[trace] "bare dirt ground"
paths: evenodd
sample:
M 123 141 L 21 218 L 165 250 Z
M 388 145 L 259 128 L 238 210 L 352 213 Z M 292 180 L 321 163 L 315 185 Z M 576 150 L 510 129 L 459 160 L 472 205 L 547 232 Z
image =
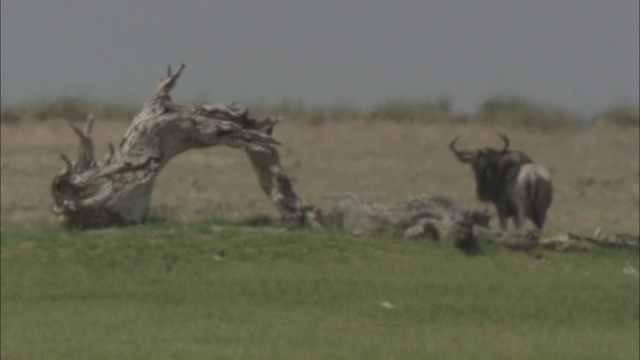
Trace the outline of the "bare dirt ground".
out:
M 460 206 L 476 208 L 489 207 L 475 200 L 473 175 L 470 166 L 458 163 L 447 147 L 452 138 L 460 134 L 459 148 L 502 145 L 495 131 L 505 132 L 511 139 L 511 148 L 526 151 L 535 161 L 551 169 L 555 191 L 553 204 L 548 215 L 547 229 L 561 232 L 576 230 L 589 235 L 598 226 L 606 233 L 624 232 L 638 234 L 640 225 L 639 156 L 639 128 L 620 128 L 605 124 L 596 124 L 587 130 L 559 130 L 550 134 L 523 128 L 503 128 L 474 125 L 435 125 L 373 121 L 326 122 L 318 126 L 299 121 L 284 120 L 276 128 L 273 136 L 284 144 L 280 148 L 283 166 L 293 180 L 295 189 L 299 196 L 313 203 L 325 195 L 353 192 L 360 197 L 378 203 L 393 203 L 413 194 L 443 195 L 451 198 Z M 221 147 L 193 150 L 176 157 L 160 174 L 153 194 L 151 215 L 188 221 L 216 218 L 238 220 L 260 215 L 277 216 L 269 201 L 259 188 L 256 177 L 244 152 Z M 64 120 L 26 121 L 1 125 L 1 226 L 39 226 L 58 223 L 56 217 L 47 210 L 53 205 L 49 187 L 54 175 L 64 167 L 58 153 L 64 152 L 75 159 L 79 141 Z M 98 121 L 93 130 L 97 159 L 101 159 L 110 141 L 116 146 L 130 123 L 126 121 Z

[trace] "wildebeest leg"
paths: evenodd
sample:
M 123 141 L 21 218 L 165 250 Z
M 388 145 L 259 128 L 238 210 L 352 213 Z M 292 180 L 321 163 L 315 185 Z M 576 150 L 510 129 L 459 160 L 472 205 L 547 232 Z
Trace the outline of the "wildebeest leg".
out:
M 517 230 L 521 229 L 524 225 L 526 221 L 524 210 L 523 208 L 519 207 L 518 208 L 514 217 L 513 220 L 516 231 Z
M 506 231 L 507 229 L 507 219 L 508 218 L 499 216 L 499 221 L 501 230 Z
M 507 229 L 508 213 L 508 208 L 504 206 L 496 205 L 497 215 L 498 213 L 499 224 L 500 228 L 504 231 L 508 230 Z

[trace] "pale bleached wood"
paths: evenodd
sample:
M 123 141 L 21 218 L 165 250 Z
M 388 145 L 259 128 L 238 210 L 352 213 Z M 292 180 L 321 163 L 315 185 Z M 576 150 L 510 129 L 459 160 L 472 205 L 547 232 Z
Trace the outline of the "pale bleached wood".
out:
M 273 202 L 285 221 L 290 224 L 303 224 L 314 219 L 313 207 L 297 197 L 291 186 L 291 182 L 281 166 L 278 152 L 275 146 L 280 144 L 270 136 L 274 127 L 281 118 L 251 118 L 248 110 L 235 103 L 224 104 L 184 105 L 174 104 L 169 94 L 186 66 L 182 64 L 174 73 L 169 66 L 166 78 L 160 81 L 155 92 L 135 118 L 117 147 L 109 146 L 109 151 L 100 163 L 95 161 L 91 132 L 94 120 L 91 114 L 87 119 L 84 131 L 72 123 L 72 128 L 81 141 L 77 160 L 72 163 L 66 155 L 61 155 L 67 167 L 52 180 L 52 192 L 55 204 L 53 212 L 61 217 L 63 224 L 70 228 L 95 228 L 144 222 L 149 212 L 149 205 L 155 179 L 159 173 L 172 158 L 189 149 L 223 145 L 246 151 L 256 171 L 261 188 Z

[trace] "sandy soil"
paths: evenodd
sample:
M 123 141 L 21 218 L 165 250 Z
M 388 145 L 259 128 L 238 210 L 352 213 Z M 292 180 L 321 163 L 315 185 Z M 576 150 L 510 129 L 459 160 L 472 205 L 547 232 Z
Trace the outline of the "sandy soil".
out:
M 380 203 L 392 203 L 412 194 L 446 195 L 461 206 L 483 208 L 488 206 L 475 200 L 473 175 L 469 166 L 457 162 L 446 146 L 453 137 L 463 134 L 458 147 L 502 146 L 495 131 L 503 131 L 511 137 L 512 149 L 524 150 L 536 161 L 551 169 L 555 189 L 554 202 L 549 212 L 547 226 L 551 229 L 589 233 L 599 226 L 605 233 L 622 232 L 638 233 L 640 216 L 639 165 L 639 136 L 637 128 L 618 128 L 599 123 L 585 131 L 563 130 L 552 133 L 544 133 L 529 129 L 485 127 L 474 125 L 431 125 L 406 123 L 355 121 L 314 125 L 286 119 L 276 127 L 274 137 L 284 144 L 280 149 L 283 166 L 294 181 L 294 188 L 300 197 L 315 203 L 323 195 L 352 192 L 363 198 Z M 258 186 L 256 177 L 245 154 L 238 150 L 216 147 L 187 152 L 174 159 L 163 171 L 157 180 L 152 200 L 152 216 L 175 218 L 188 221 L 216 217 L 239 219 L 265 214 L 276 218 L 277 214 Z M 64 120 L 27 121 L 1 125 L 1 226 L 55 224 L 58 220 L 47 210 L 53 205 L 49 188 L 51 179 L 64 166 L 58 154 L 64 152 L 74 159 L 79 142 Z M 108 142 L 118 143 L 129 124 L 125 121 L 98 121 L 94 127 L 97 159 L 106 152 Z

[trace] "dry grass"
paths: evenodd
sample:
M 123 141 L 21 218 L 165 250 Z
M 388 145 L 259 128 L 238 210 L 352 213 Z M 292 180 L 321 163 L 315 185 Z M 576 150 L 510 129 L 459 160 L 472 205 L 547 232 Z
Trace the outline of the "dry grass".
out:
M 504 131 L 512 139 L 512 148 L 526 151 L 531 157 L 551 170 L 554 180 L 555 198 L 549 214 L 548 228 L 561 231 L 576 230 L 589 234 L 596 227 L 602 227 L 605 232 L 639 232 L 639 141 L 637 128 L 621 128 L 608 123 L 597 123 L 584 132 L 574 128 L 542 132 L 530 128 L 472 124 L 465 125 L 364 121 L 324 122 L 316 126 L 307 121 L 286 120 L 276 128 L 274 136 L 285 145 L 280 148 L 283 165 L 293 179 L 296 191 L 302 198 L 315 202 L 323 195 L 349 191 L 376 202 L 389 203 L 417 193 L 447 195 L 462 206 L 484 207 L 475 200 L 471 169 L 457 162 L 447 148 L 448 142 L 458 134 L 464 135 L 459 142 L 460 147 L 501 146 L 495 131 Z M 217 217 L 236 219 L 265 214 L 276 216 L 276 212 L 259 188 L 256 177 L 245 154 L 240 151 L 220 147 L 188 152 L 173 160 L 158 178 L 152 201 L 152 215 L 187 220 L 207 219 Z M 35 121 L 23 120 L 15 122 L 2 122 L 1 226 L 48 224 L 57 222 L 47 209 L 53 204 L 49 189 L 51 178 L 63 167 L 58 154 L 63 152 L 75 157 L 79 142 L 64 120 Z M 107 142 L 118 143 L 129 124 L 125 121 L 98 121 L 94 128 L 97 158 L 101 157 L 107 149 Z

